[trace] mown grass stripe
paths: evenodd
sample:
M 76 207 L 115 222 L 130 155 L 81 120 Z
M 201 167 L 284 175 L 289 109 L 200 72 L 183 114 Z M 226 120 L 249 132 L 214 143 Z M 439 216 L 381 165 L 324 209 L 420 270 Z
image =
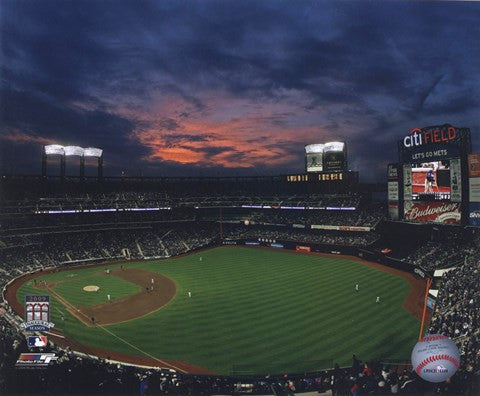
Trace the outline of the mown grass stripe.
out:
M 146 317 L 127 323 L 108 326 L 109 330 L 135 345 L 146 348 L 153 355 L 161 359 L 175 359 L 184 360 L 228 375 L 233 364 L 253 367 L 258 374 L 275 370 L 306 370 L 309 362 L 332 359 L 342 364 L 350 362 L 352 353 L 374 356 L 379 353 L 386 356 L 408 357 L 410 345 L 416 338 L 419 323 L 401 307 L 409 287 L 405 280 L 345 258 L 313 256 L 257 249 L 219 248 L 176 259 L 125 264 L 130 267 L 148 269 L 170 277 L 177 285 L 177 296 L 167 307 Z M 93 328 L 86 328 L 67 313 L 64 322 L 65 331 L 87 344 L 126 353 L 135 353 L 130 348 L 119 345 Z M 82 293 L 72 291 L 68 297 L 81 302 Z M 62 273 L 52 275 L 68 287 L 68 281 Z M 24 284 L 19 293 L 19 299 L 32 288 Z M 53 320 L 59 320 L 60 313 L 52 312 Z M 382 299 L 380 306 L 374 302 L 378 294 Z M 355 283 L 360 283 L 360 292 L 354 292 Z M 383 342 L 387 338 L 395 338 L 399 342 Z M 76 269 L 77 276 L 83 276 L 83 270 Z M 186 297 L 186 291 L 192 291 L 193 298 Z M 86 269 L 85 276 L 95 272 Z

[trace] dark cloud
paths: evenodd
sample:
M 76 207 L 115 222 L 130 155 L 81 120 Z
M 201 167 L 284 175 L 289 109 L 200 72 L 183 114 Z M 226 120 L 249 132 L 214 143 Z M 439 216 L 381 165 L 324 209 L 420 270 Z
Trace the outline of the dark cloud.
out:
M 166 147 L 172 147 L 180 145 L 186 142 L 205 142 L 213 138 L 211 135 L 204 134 L 200 135 L 184 134 L 170 134 L 162 136 L 162 141 Z
M 127 165 L 138 171 L 154 173 L 200 171 L 205 164 L 183 165 L 165 161 L 146 161 L 153 148 L 134 138 L 139 130 L 149 130 L 167 146 L 195 143 L 194 150 L 213 156 L 223 153 L 232 162 L 247 162 L 247 153 L 230 144 L 211 144 L 216 134 L 200 125 L 201 133 L 194 133 L 185 126 L 190 120 L 238 123 L 238 118 L 249 117 L 259 126 L 258 137 L 239 129 L 231 131 L 233 140 L 245 132 L 245 142 L 255 147 L 270 139 L 268 149 L 294 153 L 297 163 L 291 158 L 280 164 L 262 167 L 265 172 L 297 171 L 303 167 L 302 152 L 305 136 L 318 139 L 301 131 L 319 129 L 319 138 L 347 140 L 352 164 L 369 177 L 383 177 L 380 169 L 396 158 L 396 142 L 410 127 L 452 122 L 478 132 L 480 121 L 475 111 L 480 103 L 480 83 L 477 76 L 480 63 L 479 28 L 480 4 L 472 2 L 422 2 L 294 1 L 289 2 L 251 1 L 158 2 L 154 1 L 29 1 L 3 0 L 0 18 L 1 78 L 1 135 L 16 133 L 32 136 L 32 142 L 9 139 L 0 140 L 6 153 L 11 145 L 19 157 L 31 158 L 40 137 L 70 144 L 101 146 L 109 154 L 108 169 L 112 174 Z M 239 111 L 238 101 L 256 106 L 265 103 L 282 110 L 267 108 L 253 115 Z M 230 118 L 216 112 L 217 100 L 232 103 Z M 255 172 L 259 169 L 214 168 L 209 162 L 209 172 Z M 31 160 L 30 169 L 38 169 L 36 161 Z
M 159 126 L 163 129 L 169 131 L 173 131 L 179 128 L 179 124 L 175 120 L 170 118 L 166 118 L 159 121 Z

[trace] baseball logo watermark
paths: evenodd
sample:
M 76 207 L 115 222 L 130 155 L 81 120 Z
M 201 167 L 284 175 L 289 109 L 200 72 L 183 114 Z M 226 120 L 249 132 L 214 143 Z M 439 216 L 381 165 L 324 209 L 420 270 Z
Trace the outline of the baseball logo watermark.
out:
M 50 306 L 49 304 L 50 300 L 48 295 L 43 296 L 37 295 L 31 296 L 25 296 L 25 322 L 20 325 L 21 329 L 26 331 L 33 332 L 40 332 L 47 331 L 55 325 L 49 321 L 50 317 Z
M 418 342 L 413 349 L 411 359 L 413 368 L 420 377 L 426 381 L 438 383 L 444 381 L 453 376 L 459 367 L 460 363 L 460 353 L 454 341 L 447 337 L 442 335 L 435 334 L 433 335 L 427 335 Z

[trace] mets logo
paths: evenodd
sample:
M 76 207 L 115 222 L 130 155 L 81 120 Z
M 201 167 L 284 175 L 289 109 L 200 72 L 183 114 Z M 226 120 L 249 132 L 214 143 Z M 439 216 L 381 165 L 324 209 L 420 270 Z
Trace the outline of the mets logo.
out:
M 25 331 L 36 332 L 48 331 L 51 327 L 55 327 L 53 323 L 49 322 L 50 315 L 49 296 L 43 296 L 36 295 L 32 296 L 25 296 L 25 322 L 21 324 L 21 328 L 25 330 Z

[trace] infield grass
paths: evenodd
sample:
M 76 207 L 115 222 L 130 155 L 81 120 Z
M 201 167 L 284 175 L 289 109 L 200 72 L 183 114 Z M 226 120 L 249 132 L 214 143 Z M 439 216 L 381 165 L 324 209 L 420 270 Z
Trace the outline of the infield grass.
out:
M 107 295 L 110 294 L 111 301 L 126 296 L 140 292 L 141 290 L 140 286 L 124 280 L 111 274 L 98 273 L 77 276 L 65 281 L 61 281 L 54 286 L 53 290 L 75 307 L 80 306 L 92 306 L 104 303 L 108 301 Z M 88 292 L 83 290 L 84 286 L 98 286 L 99 290 L 95 292 Z
M 66 312 L 63 306 L 53 298 L 52 321 L 68 335 L 75 338 L 83 344 L 138 355 L 142 354 L 119 339 L 124 340 L 160 359 L 184 360 L 222 374 L 230 374 L 234 365 L 236 370 L 254 374 L 293 372 L 326 368 L 334 362 L 344 365 L 349 364 L 353 353 L 363 360 L 377 358 L 408 359 L 420 327 L 419 321 L 401 307 L 411 285 L 404 279 L 345 258 L 313 256 L 266 249 L 221 247 L 174 259 L 156 261 L 128 263 L 123 266 L 156 271 L 174 280 L 177 286 L 177 296 L 165 307 L 141 319 L 105 327 L 117 337 L 100 328 L 88 328 Z M 77 276 L 65 281 L 68 271 L 39 277 L 53 282 L 62 278 L 60 295 L 75 305 L 87 305 L 88 301 L 79 297 L 78 288 L 92 283 L 90 276 L 100 269 L 74 269 Z M 17 297 L 22 302 L 25 294 L 43 294 L 29 283 L 20 287 Z M 375 303 L 376 295 L 381 297 L 381 303 Z M 355 283 L 360 284 L 360 291 L 355 291 Z M 187 294 L 189 290 L 193 294 L 190 299 Z

